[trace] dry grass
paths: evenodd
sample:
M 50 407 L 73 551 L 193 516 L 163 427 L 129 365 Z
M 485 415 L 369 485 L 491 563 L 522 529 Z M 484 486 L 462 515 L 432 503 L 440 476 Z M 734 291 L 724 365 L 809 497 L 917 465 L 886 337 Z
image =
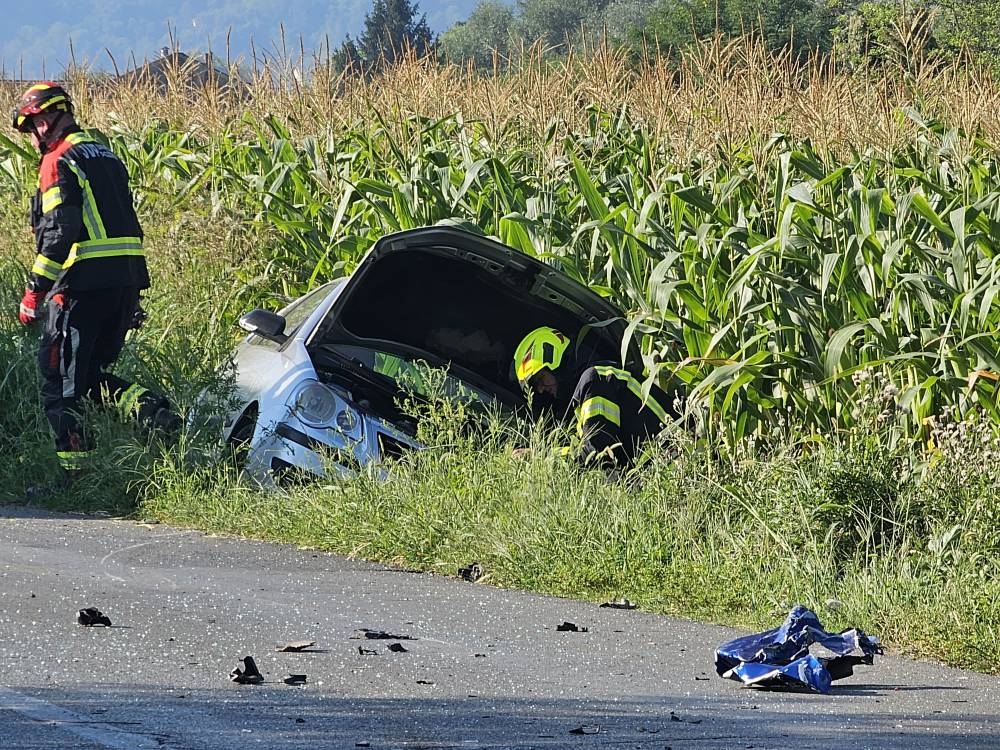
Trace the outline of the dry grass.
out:
M 835 60 L 818 57 L 802 65 L 749 39 L 709 39 L 689 50 L 680 61 L 659 57 L 636 63 L 623 51 L 600 46 L 559 61 L 551 60 L 540 46 L 524 48 L 505 70 L 484 73 L 468 67 L 409 57 L 377 77 L 336 75 L 328 59 L 302 52 L 244 66 L 247 86 L 229 90 L 217 80 L 195 88 L 188 83 L 190 70 L 176 64 L 167 70 L 169 86 L 158 88 L 153 81 L 116 81 L 80 70 L 69 79 L 85 122 L 101 127 L 116 123 L 135 130 L 157 117 L 185 129 L 193 124 L 213 131 L 249 112 L 255 115 L 275 114 L 299 134 L 316 133 L 382 117 L 391 128 L 409 113 L 435 119 L 459 113 L 467 120 L 481 121 L 486 138 L 495 144 L 541 144 L 554 121 L 557 133 L 585 129 L 594 106 L 614 113 L 622 108 L 643 121 L 675 159 L 684 160 L 726 146 L 779 132 L 812 140 L 817 147 L 858 152 L 891 149 L 907 143 L 911 135 L 896 115 L 902 106 L 915 106 L 924 114 L 1000 142 L 1000 85 L 988 71 L 962 60 L 946 63 L 918 59 L 857 74 L 842 70 Z M 17 93 L 11 83 L 0 84 L 0 102 L 7 108 Z

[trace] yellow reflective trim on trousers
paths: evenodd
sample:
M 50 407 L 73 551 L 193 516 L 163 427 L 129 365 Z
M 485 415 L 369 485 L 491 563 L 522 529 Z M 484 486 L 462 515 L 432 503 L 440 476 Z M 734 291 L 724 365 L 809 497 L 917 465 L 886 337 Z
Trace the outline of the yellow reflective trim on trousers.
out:
M 91 259 L 124 256 L 144 256 L 145 252 L 142 246 L 142 241 L 138 238 L 128 237 L 124 238 L 112 238 L 94 241 L 84 241 L 73 245 L 63 268 L 69 268 L 77 262 Z
M 139 400 L 148 390 L 140 385 L 134 384 L 124 391 L 118 400 L 118 407 L 125 416 L 129 416 L 138 411 L 138 404 Z
M 58 186 L 51 188 L 43 193 L 42 198 L 42 212 L 47 213 L 62 203 L 62 195 Z
M 645 398 L 643 397 L 642 388 L 638 381 L 626 371 L 616 368 L 608 366 L 598 366 L 594 369 L 601 375 L 609 375 L 625 382 L 630 391 L 647 407 L 654 413 L 661 422 L 665 423 L 669 420 L 666 410 L 656 400 L 651 394 Z
M 598 417 L 603 417 L 617 426 L 621 427 L 621 420 L 620 409 L 618 405 L 611 401 L 602 397 L 593 397 L 584 401 L 580 408 L 580 412 L 579 421 L 581 425 L 591 419 Z
M 66 159 L 66 163 L 77 179 L 83 193 L 82 208 L 83 221 L 91 240 L 98 240 L 107 238 L 103 222 L 97 209 L 96 202 L 90 186 L 85 174 L 72 160 Z
M 63 266 L 49 259 L 43 255 L 39 254 L 36 258 L 31 269 L 31 273 L 41 276 L 50 280 L 55 281 L 63 269 Z
M 94 455 L 97 451 L 57 451 L 57 457 L 62 468 L 69 470 L 73 470 L 81 468 L 86 463 L 87 459 Z

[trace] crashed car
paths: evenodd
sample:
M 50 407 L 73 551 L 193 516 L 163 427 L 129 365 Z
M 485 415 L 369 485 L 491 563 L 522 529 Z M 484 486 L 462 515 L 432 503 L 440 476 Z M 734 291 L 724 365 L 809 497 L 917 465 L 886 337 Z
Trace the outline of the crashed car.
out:
M 235 351 L 237 406 L 224 421 L 224 438 L 234 449 L 247 475 L 268 486 L 287 476 L 324 476 L 331 468 L 344 474 L 418 448 L 415 419 L 400 408 L 406 396 L 413 393 L 413 373 L 418 366 L 444 369 L 446 391 L 481 406 L 515 410 L 526 404 L 512 371 L 513 352 L 523 336 L 540 325 L 552 325 L 573 336 L 582 357 L 619 362 L 625 325 L 621 312 L 599 295 L 554 268 L 494 240 L 452 227 L 427 227 L 381 237 L 350 276 L 322 285 L 276 313 L 258 308 L 241 317 L 240 326 L 250 334 Z M 628 349 L 626 366 L 639 362 L 637 347 Z

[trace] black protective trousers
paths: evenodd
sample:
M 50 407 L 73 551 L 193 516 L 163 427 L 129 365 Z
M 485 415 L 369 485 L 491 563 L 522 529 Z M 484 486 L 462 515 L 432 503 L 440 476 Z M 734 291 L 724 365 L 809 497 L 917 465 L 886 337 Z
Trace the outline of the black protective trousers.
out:
M 124 415 L 144 421 L 150 419 L 165 402 L 163 397 L 104 371 L 119 357 L 139 302 L 139 290 L 132 288 L 111 288 L 84 292 L 63 291 L 50 296 L 46 304 L 44 329 L 39 351 L 39 365 L 43 381 L 42 395 L 45 412 L 55 434 L 57 455 L 64 469 L 71 471 L 83 468 L 92 446 L 78 412 L 84 399 L 92 403 L 117 407 Z

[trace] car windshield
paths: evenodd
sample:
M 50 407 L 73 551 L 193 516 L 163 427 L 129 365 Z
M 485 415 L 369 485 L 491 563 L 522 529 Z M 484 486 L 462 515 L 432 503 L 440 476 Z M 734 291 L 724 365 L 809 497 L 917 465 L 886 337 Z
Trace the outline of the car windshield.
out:
M 338 281 L 324 285 L 293 302 L 279 313 L 286 319 L 285 334 L 291 336 L 295 334 L 299 328 L 312 313 L 328 298 L 330 294 L 338 288 L 342 282 Z
M 402 391 L 412 392 L 425 397 L 434 394 L 450 398 L 486 405 L 495 402 L 495 396 L 470 384 L 449 372 L 431 367 L 423 360 L 380 351 L 374 348 L 355 346 L 339 345 L 329 348 L 339 354 L 352 360 L 377 373 L 393 380 Z

